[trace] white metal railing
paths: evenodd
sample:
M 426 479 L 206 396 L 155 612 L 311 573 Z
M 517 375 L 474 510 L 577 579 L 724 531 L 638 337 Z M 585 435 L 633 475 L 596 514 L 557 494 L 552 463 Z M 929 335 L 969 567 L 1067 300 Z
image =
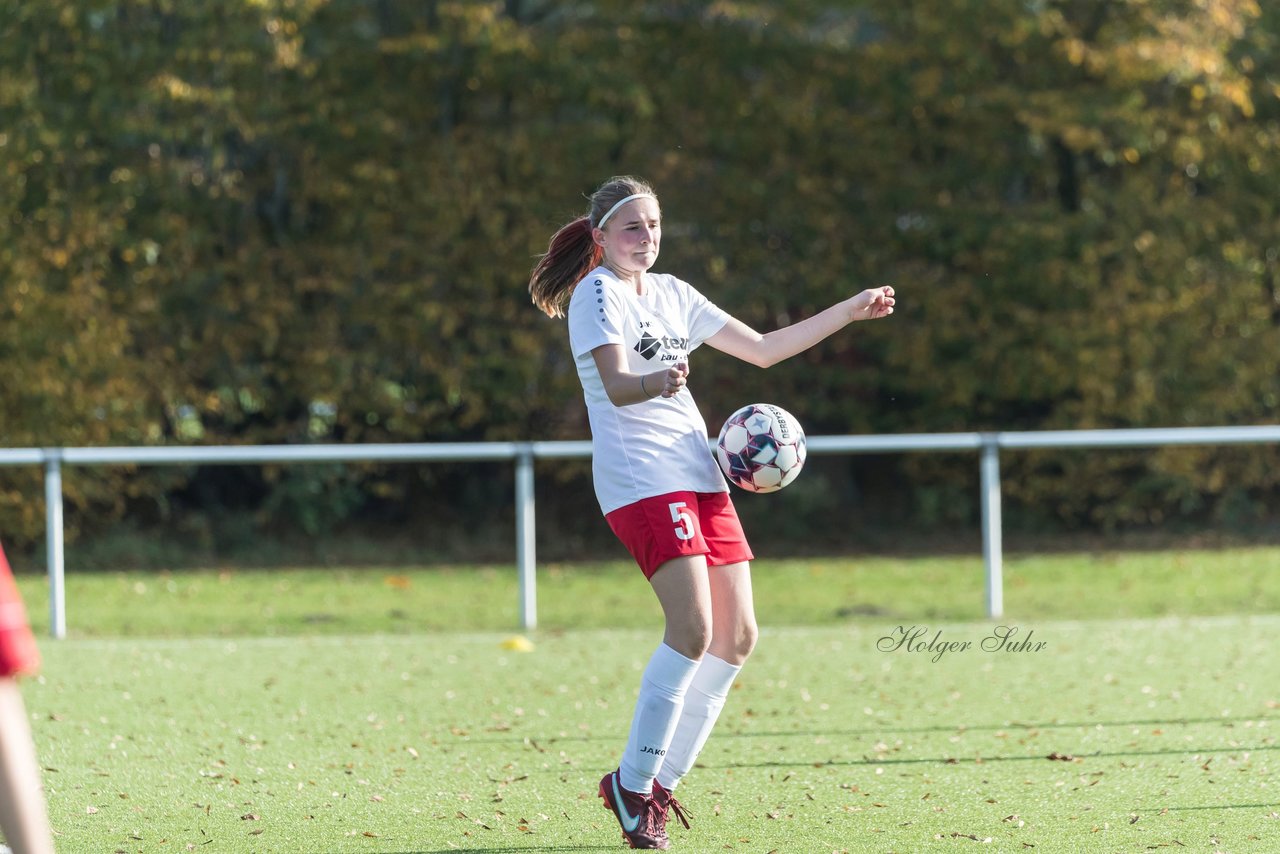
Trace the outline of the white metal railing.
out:
M 590 441 L 546 442 L 417 443 L 411 444 L 58 448 L 0 449 L 0 466 L 43 465 L 45 476 L 47 559 L 50 593 L 51 634 L 58 639 L 66 635 L 64 576 L 62 466 L 68 465 L 260 464 L 322 462 L 455 462 L 511 460 L 515 462 L 516 548 L 521 628 L 536 627 L 534 461 L 538 459 L 590 458 Z M 1280 425 L 1263 426 L 922 434 L 814 436 L 807 440 L 809 454 L 837 454 L 972 451 L 979 453 L 986 612 L 991 619 L 1003 615 L 1000 449 L 1112 448 L 1280 443 Z

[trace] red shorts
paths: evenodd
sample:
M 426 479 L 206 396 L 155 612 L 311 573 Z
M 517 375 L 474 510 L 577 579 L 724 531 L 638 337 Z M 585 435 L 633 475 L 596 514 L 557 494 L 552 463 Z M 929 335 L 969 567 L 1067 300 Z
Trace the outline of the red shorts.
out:
M 610 527 L 634 557 L 648 579 L 662 564 L 674 558 L 693 555 L 706 555 L 708 565 L 723 565 L 752 560 L 753 556 L 728 493 L 674 492 L 641 500 L 605 514 Z
M 35 641 L 26 618 L 25 611 L 9 566 L 1 548 L 0 550 L 0 677 L 11 677 L 21 673 L 32 673 L 38 668 L 39 659 Z

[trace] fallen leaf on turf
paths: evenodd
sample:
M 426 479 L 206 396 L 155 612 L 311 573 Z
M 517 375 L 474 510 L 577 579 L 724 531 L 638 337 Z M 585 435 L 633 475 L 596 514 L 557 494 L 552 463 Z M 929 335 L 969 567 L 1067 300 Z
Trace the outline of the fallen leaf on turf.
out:
M 392 588 L 404 590 L 409 588 L 412 582 L 409 577 L 402 575 L 389 575 L 384 578 L 384 584 Z
M 529 639 L 520 635 L 505 638 L 500 644 L 501 648 L 508 650 L 520 652 L 530 652 L 534 650 L 534 645 Z
M 257 814 L 251 813 L 247 813 L 241 816 L 241 820 L 248 821 L 255 821 L 260 820 L 260 816 Z

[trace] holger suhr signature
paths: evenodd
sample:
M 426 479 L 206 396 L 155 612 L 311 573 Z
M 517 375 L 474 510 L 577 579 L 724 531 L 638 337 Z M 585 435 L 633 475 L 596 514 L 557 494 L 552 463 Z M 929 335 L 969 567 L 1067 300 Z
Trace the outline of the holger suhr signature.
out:
M 941 629 L 932 632 L 928 626 L 899 626 L 876 641 L 876 648 L 882 652 L 931 653 L 931 660 L 936 663 L 948 654 L 972 651 L 975 647 L 972 640 L 945 640 Z M 1014 640 L 1022 632 L 1018 626 L 996 626 L 992 631 L 977 642 L 977 649 L 989 653 L 1005 653 L 1039 652 L 1047 647 L 1047 641 L 1033 641 L 1034 630 L 1028 630 L 1023 638 Z

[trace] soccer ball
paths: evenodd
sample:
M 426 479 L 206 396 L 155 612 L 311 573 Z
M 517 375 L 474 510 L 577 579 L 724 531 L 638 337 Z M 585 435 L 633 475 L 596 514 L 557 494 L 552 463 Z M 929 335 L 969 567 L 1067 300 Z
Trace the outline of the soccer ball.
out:
M 730 482 L 748 491 L 764 493 L 777 491 L 792 482 L 800 473 L 806 457 L 805 436 L 799 422 L 786 411 L 772 404 L 758 403 L 743 407 L 729 417 L 720 431 L 716 451 L 716 456 L 721 469 Z

